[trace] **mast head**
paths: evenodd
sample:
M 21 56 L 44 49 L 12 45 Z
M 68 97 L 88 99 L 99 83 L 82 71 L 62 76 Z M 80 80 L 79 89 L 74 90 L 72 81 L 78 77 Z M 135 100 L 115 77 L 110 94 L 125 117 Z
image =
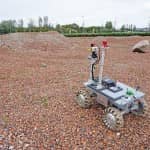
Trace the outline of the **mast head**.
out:
M 106 48 L 108 47 L 108 44 L 106 40 L 102 41 L 102 45 L 105 49 Z

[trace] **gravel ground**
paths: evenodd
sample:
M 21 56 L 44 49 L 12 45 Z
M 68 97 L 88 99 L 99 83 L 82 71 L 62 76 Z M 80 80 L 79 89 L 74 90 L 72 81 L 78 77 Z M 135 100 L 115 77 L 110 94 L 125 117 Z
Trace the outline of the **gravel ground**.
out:
M 103 109 L 101 106 L 95 105 L 90 109 L 81 109 L 75 102 L 75 97 L 76 93 L 87 79 L 89 74 L 88 69 L 88 62 L 87 57 L 89 53 L 87 49 L 89 45 L 93 41 L 98 44 L 104 39 L 104 37 L 86 38 L 66 38 L 56 33 L 48 33 L 44 35 L 40 32 L 41 35 L 33 34 L 31 38 L 24 38 L 23 42 L 18 38 L 14 39 L 22 34 L 7 36 L 7 41 L 4 46 L 0 48 L 0 150 L 12 150 L 17 149 L 30 150 L 44 150 L 102 150 L 150 150 L 150 120 L 147 118 L 138 117 L 131 114 L 125 116 L 125 126 L 118 132 L 114 132 L 109 130 L 104 126 L 102 121 Z M 104 75 L 112 77 L 113 79 L 121 81 L 134 87 L 138 85 L 140 86 L 142 91 L 146 93 L 146 101 L 150 102 L 150 53 L 139 54 L 137 53 L 132 53 L 131 48 L 137 42 L 144 39 L 150 40 L 150 37 L 130 37 L 126 38 L 105 37 L 108 41 L 111 47 L 107 52 L 104 71 Z M 46 47 L 44 50 L 42 41 L 46 41 Z M 21 43 L 19 48 L 17 49 L 17 43 Z

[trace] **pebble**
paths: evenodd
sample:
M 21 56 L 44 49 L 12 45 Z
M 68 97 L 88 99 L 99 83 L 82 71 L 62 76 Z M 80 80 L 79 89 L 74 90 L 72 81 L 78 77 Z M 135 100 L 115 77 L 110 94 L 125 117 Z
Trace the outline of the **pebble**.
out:
M 47 64 L 43 63 L 42 62 L 41 67 L 47 67 Z
M 116 135 L 120 137 L 121 133 L 119 132 L 117 132 Z

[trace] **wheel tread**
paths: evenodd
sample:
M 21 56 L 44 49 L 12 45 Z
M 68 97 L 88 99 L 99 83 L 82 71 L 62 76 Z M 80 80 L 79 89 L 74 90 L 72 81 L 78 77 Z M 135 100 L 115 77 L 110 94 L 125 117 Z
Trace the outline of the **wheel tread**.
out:
M 103 120 L 104 123 L 109 129 L 114 130 L 119 130 L 122 126 L 123 128 L 124 121 L 123 120 L 123 116 L 119 110 L 113 107 L 109 107 L 105 109 L 105 114 Z M 114 114 L 114 116 L 116 119 L 115 126 L 111 126 L 111 124 L 109 124 L 106 118 L 107 113 L 111 113 L 113 116 Z
M 85 90 L 81 90 L 76 94 L 77 98 L 76 102 L 81 106 L 79 107 L 86 108 L 90 108 L 93 103 L 93 101 L 90 96 L 89 91 Z M 80 99 L 79 101 L 79 97 L 81 94 L 84 98 L 84 100 Z

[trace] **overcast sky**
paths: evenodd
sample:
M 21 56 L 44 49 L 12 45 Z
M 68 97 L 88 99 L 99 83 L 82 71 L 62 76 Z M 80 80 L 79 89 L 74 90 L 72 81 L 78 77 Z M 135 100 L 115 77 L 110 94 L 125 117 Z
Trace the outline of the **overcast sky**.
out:
M 66 24 L 75 22 L 79 24 L 81 26 L 84 19 L 85 26 L 96 25 L 104 25 L 107 20 L 111 20 L 118 27 L 119 27 L 123 24 L 136 24 L 138 28 L 139 27 L 143 27 L 148 26 L 148 22 L 150 22 L 150 0 L 0 0 L 0 20 L 11 19 L 15 19 L 17 20 L 21 18 L 25 19 L 27 22 L 30 18 L 34 18 L 35 20 L 40 16 L 47 16 L 49 17 L 49 21 L 53 24 Z

